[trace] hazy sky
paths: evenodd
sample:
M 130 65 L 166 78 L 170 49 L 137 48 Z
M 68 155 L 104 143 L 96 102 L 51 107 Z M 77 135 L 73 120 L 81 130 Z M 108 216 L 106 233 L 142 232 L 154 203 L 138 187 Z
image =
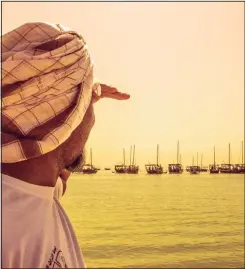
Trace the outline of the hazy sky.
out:
M 192 164 L 192 156 L 199 152 L 199 160 L 202 153 L 204 165 L 212 162 L 213 146 L 216 145 L 217 162 L 228 161 L 228 143 L 231 142 L 232 162 L 241 162 L 241 142 L 244 136 L 244 3 L 138 3 L 65 3 L 60 2 L 12 3 L 3 3 L 3 34 L 28 21 L 45 21 L 64 24 L 80 32 L 88 43 L 95 65 L 96 76 L 103 82 L 115 85 L 122 90 L 131 94 L 131 100 L 120 102 L 105 99 L 96 105 L 96 122 L 87 146 L 93 148 L 94 163 L 100 166 L 111 165 L 122 161 L 122 148 L 126 147 L 126 153 L 128 158 L 130 145 L 136 144 L 136 161 L 141 165 L 156 160 L 156 144 L 160 143 L 160 161 L 165 167 L 170 162 L 176 161 L 177 140 L 180 140 L 180 151 L 184 165 Z

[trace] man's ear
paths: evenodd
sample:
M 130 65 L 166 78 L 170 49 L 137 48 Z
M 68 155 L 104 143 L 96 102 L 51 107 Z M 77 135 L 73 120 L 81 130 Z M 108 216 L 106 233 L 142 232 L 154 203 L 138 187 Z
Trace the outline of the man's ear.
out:
M 93 126 L 94 126 L 95 120 L 94 109 L 92 103 L 88 108 L 84 116 L 83 120 L 77 128 L 73 131 L 71 135 L 60 147 L 58 157 L 59 172 L 61 173 L 62 170 L 66 167 L 67 167 L 74 162 L 77 157 L 80 156 L 83 151 Z

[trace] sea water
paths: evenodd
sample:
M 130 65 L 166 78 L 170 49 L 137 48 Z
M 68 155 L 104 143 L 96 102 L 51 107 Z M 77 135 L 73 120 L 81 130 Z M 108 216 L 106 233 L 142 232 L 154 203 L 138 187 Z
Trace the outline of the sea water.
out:
M 244 268 L 244 175 L 202 173 L 198 175 L 192 175 L 185 173 L 178 175 L 146 175 L 144 171 L 137 175 L 124 175 L 114 174 L 110 171 L 100 171 L 93 175 L 73 175 L 69 180 L 67 192 L 61 201 L 73 225 L 81 247 L 87 267 L 115 267 L 121 267 L 189 268 Z

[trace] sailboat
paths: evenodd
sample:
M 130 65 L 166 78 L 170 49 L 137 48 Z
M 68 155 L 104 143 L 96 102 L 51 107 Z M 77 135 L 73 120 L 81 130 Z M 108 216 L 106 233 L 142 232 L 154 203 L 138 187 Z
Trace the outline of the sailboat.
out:
M 214 163 L 211 165 L 209 167 L 210 174 L 218 174 L 219 173 L 219 169 L 217 165 L 216 167 L 215 156 L 215 145 L 214 147 Z
M 240 164 L 236 164 L 234 165 L 232 173 L 245 173 L 245 166 L 243 162 L 243 140 L 242 142 L 242 163 Z
M 177 163 L 173 164 L 169 164 L 168 166 L 168 170 L 170 174 L 181 174 L 183 172 L 183 168 L 181 163 L 179 161 L 179 140 L 177 143 Z
M 200 172 L 207 172 L 208 170 L 208 168 L 207 167 L 203 167 L 202 163 L 203 165 L 203 153 L 201 156 L 201 163 Z
M 159 145 L 157 145 L 157 160 L 156 164 L 146 164 L 145 167 L 148 174 L 163 174 L 163 166 L 162 168 L 161 164 L 158 163 L 159 153 Z
M 86 174 L 93 174 L 97 173 L 98 169 L 95 168 L 95 166 L 93 166 L 92 161 L 92 147 L 90 150 L 90 164 L 85 164 L 82 170 L 83 173 Z
M 220 168 L 220 173 L 233 173 L 233 166 L 230 162 L 230 142 L 229 144 L 229 151 L 228 164 L 222 164 Z
M 193 159 L 193 164 L 194 165 L 190 166 L 190 174 L 199 174 L 200 172 L 200 166 L 198 166 L 198 152 L 197 155 L 197 164 L 195 167 L 194 162 L 194 156 Z
M 244 148 L 243 144 L 243 140 L 242 142 L 242 164 L 240 166 L 240 173 L 243 173 L 244 175 L 245 171 L 245 166 L 243 156 L 244 158 L 243 153 Z
M 130 174 L 138 174 L 139 168 L 139 166 L 136 166 L 135 163 L 135 146 L 134 144 L 133 153 L 132 164 L 131 161 L 131 152 L 132 146 L 130 149 L 130 164 L 127 168 L 127 173 Z
M 118 173 L 123 174 L 127 173 L 127 167 L 125 163 L 125 149 L 123 149 L 123 164 L 117 165 L 115 165 L 115 172 Z

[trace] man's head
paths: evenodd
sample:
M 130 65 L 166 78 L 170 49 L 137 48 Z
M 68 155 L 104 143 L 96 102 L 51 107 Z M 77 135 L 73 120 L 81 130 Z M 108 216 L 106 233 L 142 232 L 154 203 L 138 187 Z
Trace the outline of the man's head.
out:
M 34 184 L 46 186 L 54 186 L 58 177 L 63 173 L 64 169 L 70 169 L 82 160 L 81 155 L 84 151 L 84 147 L 95 121 L 93 104 L 104 97 L 120 100 L 125 100 L 129 98 L 128 94 L 122 93 L 113 87 L 98 83 L 94 83 L 93 72 L 93 65 L 84 39 L 77 33 L 60 25 L 54 25 L 42 23 L 27 23 L 2 37 L 3 57 L 2 67 L 3 71 L 2 82 L 2 93 L 3 97 L 2 104 L 2 172 Z M 22 39 L 21 34 L 17 43 L 13 41 L 12 34 L 16 39 L 16 32 L 25 32 L 28 31 L 28 38 Z

